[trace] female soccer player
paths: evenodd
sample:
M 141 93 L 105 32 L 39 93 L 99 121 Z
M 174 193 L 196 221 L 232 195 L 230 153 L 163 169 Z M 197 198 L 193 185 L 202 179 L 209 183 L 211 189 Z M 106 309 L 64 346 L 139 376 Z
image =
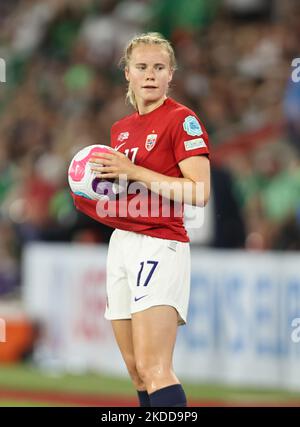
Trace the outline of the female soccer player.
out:
M 123 60 L 126 78 L 128 82 L 128 97 L 136 112 L 113 124 L 111 134 L 111 146 L 118 151 L 111 154 L 102 154 L 91 159 L 94 171 L 102 178 L 115 178 L 126 175 L 129 183 L 141 183 L 147 188 L 145 197 L 139 197 L 138 202 L 133 202 L 137 194 L 127 194 L 126 200 L 134 203 L 127 205 L 127 215 L 118 215 L 99 219 L 95 213 L 95 202 L 75 196 L 76 207 L 102 222 L 115 228 L 110 240 L 107 263 L 107 304 L 105 317 L 112 321 L 114 334 L 133 383 L 136 388 L 141 406 L 186 406 L 186 395 L 172 368 L 172 359 L 178 325 L 186 324 L 190 282 L 190 263 L 189 240 L 183 224 L 182 210 L 178 215 L 178 206 L 183 197 L 185 203 L 201 206 L 206 205 L 210 190 L 210 173 L 207 133 L 194 112 L 167 96 L 168 89 L 176 66 L 174 52 L 169 42 L 157 33 L 147 33 L 133 38 L 127 46 Z M 153 215 L 152 207 L 160 207 Z M 164 210 L 168 201 L 169 209 Z M 153 195 L 158 197 L 155 202 Z

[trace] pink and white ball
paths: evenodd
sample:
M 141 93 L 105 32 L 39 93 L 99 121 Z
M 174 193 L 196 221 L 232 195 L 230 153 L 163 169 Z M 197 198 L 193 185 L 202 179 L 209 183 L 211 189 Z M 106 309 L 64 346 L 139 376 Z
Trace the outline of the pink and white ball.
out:
M 73 158 L 70 164 L 68 172 L 68 179 L 71 190 L 74 194 L 93 200 L 110 200 L 115 199 L 116 194 L 123 192 L 125 188 L 115 179 L 104 179 L 96 177 L 96 173 L 91 170 L 91 166 L 89 160 L 93 157 L 94 153 L 108 153 L 115 150 L 110 147 L 103 145 L 91 145 L 80 150 Z

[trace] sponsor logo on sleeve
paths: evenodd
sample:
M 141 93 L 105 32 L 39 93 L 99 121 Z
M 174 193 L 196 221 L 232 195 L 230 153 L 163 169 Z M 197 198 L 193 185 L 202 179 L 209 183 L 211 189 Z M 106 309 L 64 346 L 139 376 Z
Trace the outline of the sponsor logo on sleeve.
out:
M 197 138 L 192 140 L 184 141 L 185 149 L 187 151 L 188 151 L 199 148 L 205 148 L 206 146 L 205 142 L 203 138 Z
M 193 136 L 198 136 L 202 135 L 203 131 L 202 132 L 201 126 L 199 122 L 195 117 L 190 115 L 186 117 L 183 124 L 183 128 L 188 135 Z

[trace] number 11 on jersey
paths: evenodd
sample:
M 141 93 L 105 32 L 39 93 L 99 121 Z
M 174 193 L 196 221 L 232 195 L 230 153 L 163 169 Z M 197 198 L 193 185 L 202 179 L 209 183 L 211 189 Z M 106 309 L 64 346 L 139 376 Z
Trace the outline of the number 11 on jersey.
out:
M 133 163 L 135 163 L 135 160 L 139 147 L 135 147 L 130 149 L 126 149 L 125 148 L 124 153 Z

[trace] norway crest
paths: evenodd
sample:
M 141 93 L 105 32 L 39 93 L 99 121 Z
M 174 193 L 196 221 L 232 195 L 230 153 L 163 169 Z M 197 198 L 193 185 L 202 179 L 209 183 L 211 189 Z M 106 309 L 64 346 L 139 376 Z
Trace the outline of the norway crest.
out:
M 146 151 L 151 151 L 155 145 L 157 140 L 157 134 L 151 133 L 153 134 L 149 134 L 146 139 L 145 148 L 148 150 Z

